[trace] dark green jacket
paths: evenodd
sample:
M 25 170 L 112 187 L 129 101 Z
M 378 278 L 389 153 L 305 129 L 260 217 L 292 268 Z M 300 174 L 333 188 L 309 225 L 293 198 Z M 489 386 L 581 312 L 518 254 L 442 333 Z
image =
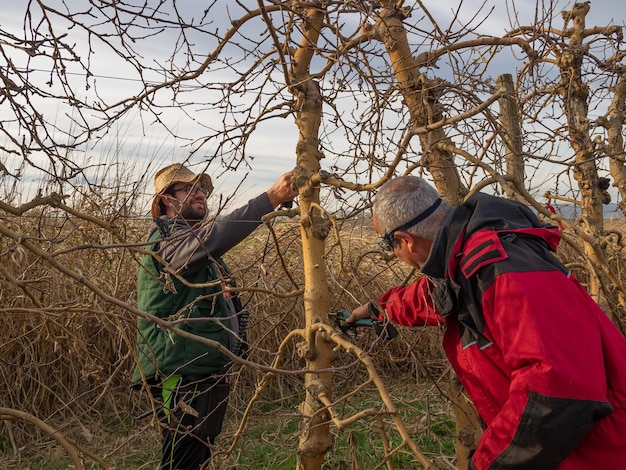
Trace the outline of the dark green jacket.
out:
M 151 255 L 144 255 L 138 277 L 138 309 L 157 317 L 170 320 L 183 320 L 175 325 L 182 330 L 216 341 L 232 349 L 233 342 L 228 330 L 233 325 L 226 320 L 229 312 L 222 290 L 218 265 L 222 268 L 221 279 L 228 278 L 230 271 L 219 256 L 250 234 L 259 225 L 261 216 L 273 210 L 266 195 L 262 194 L 243 207 L 226 217 L 216 219 L 213 224 L 190 228 L 180 221 L 163 217 L 153 222 L 149 231 L 149 241 L 154 243 L 147 248 L 160 255 L 177 274 L 185 279 L 186 283 L 170 273 L 164 272 L 163 266 Z M 141 317 L 137 324 L 137 348 L 138 362 L 132 377 L 132 384 L 139 385 L 142 381 L 142 372 L 147 380 L 160 379 L 174 374 L 200 376 L 214 375 L 222 372 L 229 361 L 227 356 L 215 349 L 193 340 L 184 338 Z M 241 303 L 237 297 L 233 297 L 234 310 L 241 311 Z M 185 284 L 202 284 L 201 288 Z
M 160 318 L 172 320 L 191 320 L 178 323 L 177 327 L 184 331 L 219 342 L 229 348 L 228 326 L 225 320 L 228 311 L 220 284 L 196 288 L 188 286 L 174 276 L 163 272 L 163 267 L 151 256 L 145 254 L 138 278 L 138 308 Z M 229 360 L 227 356 L 215 349 L 193 340 L 182 337 L 141 317 L 138 321 L 137 352 L 140 364 L 146 377 L 167 376 L 173 374 L 201 376 L 217 374 L 224 369 Z M 221 279 L 215 261 L 209 264 L 186 280 L 192 284 L 203 284 Z M 138 366 L 132 378 L 133 382 L 142 381 Z M 235 296 L 235 306 L 239 312 L 242 306 Z M 227 272 L 227 266 L 220 260 L 222 270 Z

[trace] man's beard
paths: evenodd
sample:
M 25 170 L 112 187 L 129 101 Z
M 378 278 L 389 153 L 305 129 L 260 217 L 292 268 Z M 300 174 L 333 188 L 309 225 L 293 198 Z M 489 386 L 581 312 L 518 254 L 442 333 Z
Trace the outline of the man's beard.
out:
M 194 201 L 188 200 L 183 202 L 180 211 L 180 216 L 188 221 L 192 221 L 197 222 L 201 221 L 205 218 L 207 211 L 205 203 L 200 207 L 191 204 L 196 202 Z

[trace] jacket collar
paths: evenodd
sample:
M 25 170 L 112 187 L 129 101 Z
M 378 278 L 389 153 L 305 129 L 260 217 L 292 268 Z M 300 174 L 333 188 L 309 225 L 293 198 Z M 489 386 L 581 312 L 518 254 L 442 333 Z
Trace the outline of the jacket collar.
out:
M 483 229 L 498 231 L 525 232 L 536 237 L 544 239 L 551 250 L 555 251 L 560 239 L 560 232 L 554 227 L 544 225 L 527 205 L 511 200 L 482 193 L 476 193 L 467 199 L 462 205 L 451 208 L 449 212 L 443 220 L 434 241 L 428 258 L 420 271 L 429 277 L 443 279 L 452 277 L 457 263 L 456 255 L 461 252 L 464 242 L 473 234 Z
M 449 277 L 448 267 L 450 258 L 455 249 L 460 249 L 460 245 L 464 237 L 465 228 L 472 214 L 471 210 L 464 205 L 453 207 L 443 219 L 432 246 L 429 256 L 421 270 L 422 273 L 432 278 L 437 278 L 441 279 Z

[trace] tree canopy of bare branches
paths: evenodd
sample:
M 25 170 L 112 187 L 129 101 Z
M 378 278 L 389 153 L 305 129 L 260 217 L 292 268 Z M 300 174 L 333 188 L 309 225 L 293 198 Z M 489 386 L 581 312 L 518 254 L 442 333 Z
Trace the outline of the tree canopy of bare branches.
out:
M 8 287 L 0 307 L 6 316 L 17 312 L 36 316 L 31 329 L 39 333 L 49 327 L 68 328 L 58 312 L 92 312 L 112 328 L 124 351 L 108 365 L 119 375 L 132 359 L 132 319 L 137 317 L 131 286 L 138 258 L 144 251 L 140 234 L 151 178 L 161 163 L 177 159 L 225 180 L 215 213 L 236 200 L 242 177 L 276 171 L 277 161 L 295 169 L 294 185 L 299 189 L 299 207 L 278 213 L 298 226 L 302 265 L 290 266 L 281 258 L 282 279 L 266 290 L 268 294 L 297 299 L 302 323 L 289 338 L 299 337 L 305 391 L 299 452 L 299 468 L 320 468 L 332 441 L 328 428 L 339 421 L 332 406 L 334 346 L 351 347 L 332 339 L 326 318 L 337 292 L 348 290 L 353 306 L 378 295 L 362 282 L 364 274 L 341 265 L 352 281 L 338 287 L 327 273 L 328 251 L 344 247 L 327 243 L 347 220 L 367 214 L 371 197 L 379 186 L 396 174 L 420 173 L 432 179 L 443 196 L 456 205 L 474 191 L 487 191 L 528 202 L 549 222 L 562 225 L 568 262 L 622 331 L 626 331 L 622 232 L 606 225 L 605 209 L 614 203 L 616 218 L 624 216 L 626 189 L 624 137 L 626 82 L 623 18 L 605 17 L 599 25 L 590 22 L 596 2 L 536 1 L 528 12 L 528 2 L 508 1 L 462 2 L 446 7 L 425 1 L 215 1 L 204 4 L 171 0 L 30 0 L 0 7 L 4 18 L 0 33 L 0 178 L 0 276 Z M 57 297 L 49 291 L 58 277 L 69 286 Z M 273 361 L 257 362 L 258 370 L 273 376 Z M 407 435 L 403 436 L 416 459 L 429 466 Z M 282 238 L 274 236 L 276 254 L 288 251 Z M 84 265 L 75 260 L 85 256 L 99 263 Z M 80 394 L 79 387 L 67 387 L 69 393 Z M 20 399 L 4 406 L 20 407 Z M 259 294 L 248 284 L 250 296 Z M 111 309 L 123 317 L 110 317 Z

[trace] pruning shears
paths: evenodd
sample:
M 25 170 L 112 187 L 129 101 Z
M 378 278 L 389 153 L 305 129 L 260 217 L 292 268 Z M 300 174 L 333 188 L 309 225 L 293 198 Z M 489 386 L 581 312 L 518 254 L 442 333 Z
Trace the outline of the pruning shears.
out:
M 328 313 L 328 316 L 335 326 L 348 336 L 353 338 L 356 337 L 359 328 L 374 330 L 381 339 L 388 340 L 395 338 L 398 334 L 398 332 L 394 326 L 389 321 L 375 320 L 368 318 L 362 318 L 352 322 L 348 322 L 346 321 L 350 314 L 347 310 L 338 310 L 340 311 Z

